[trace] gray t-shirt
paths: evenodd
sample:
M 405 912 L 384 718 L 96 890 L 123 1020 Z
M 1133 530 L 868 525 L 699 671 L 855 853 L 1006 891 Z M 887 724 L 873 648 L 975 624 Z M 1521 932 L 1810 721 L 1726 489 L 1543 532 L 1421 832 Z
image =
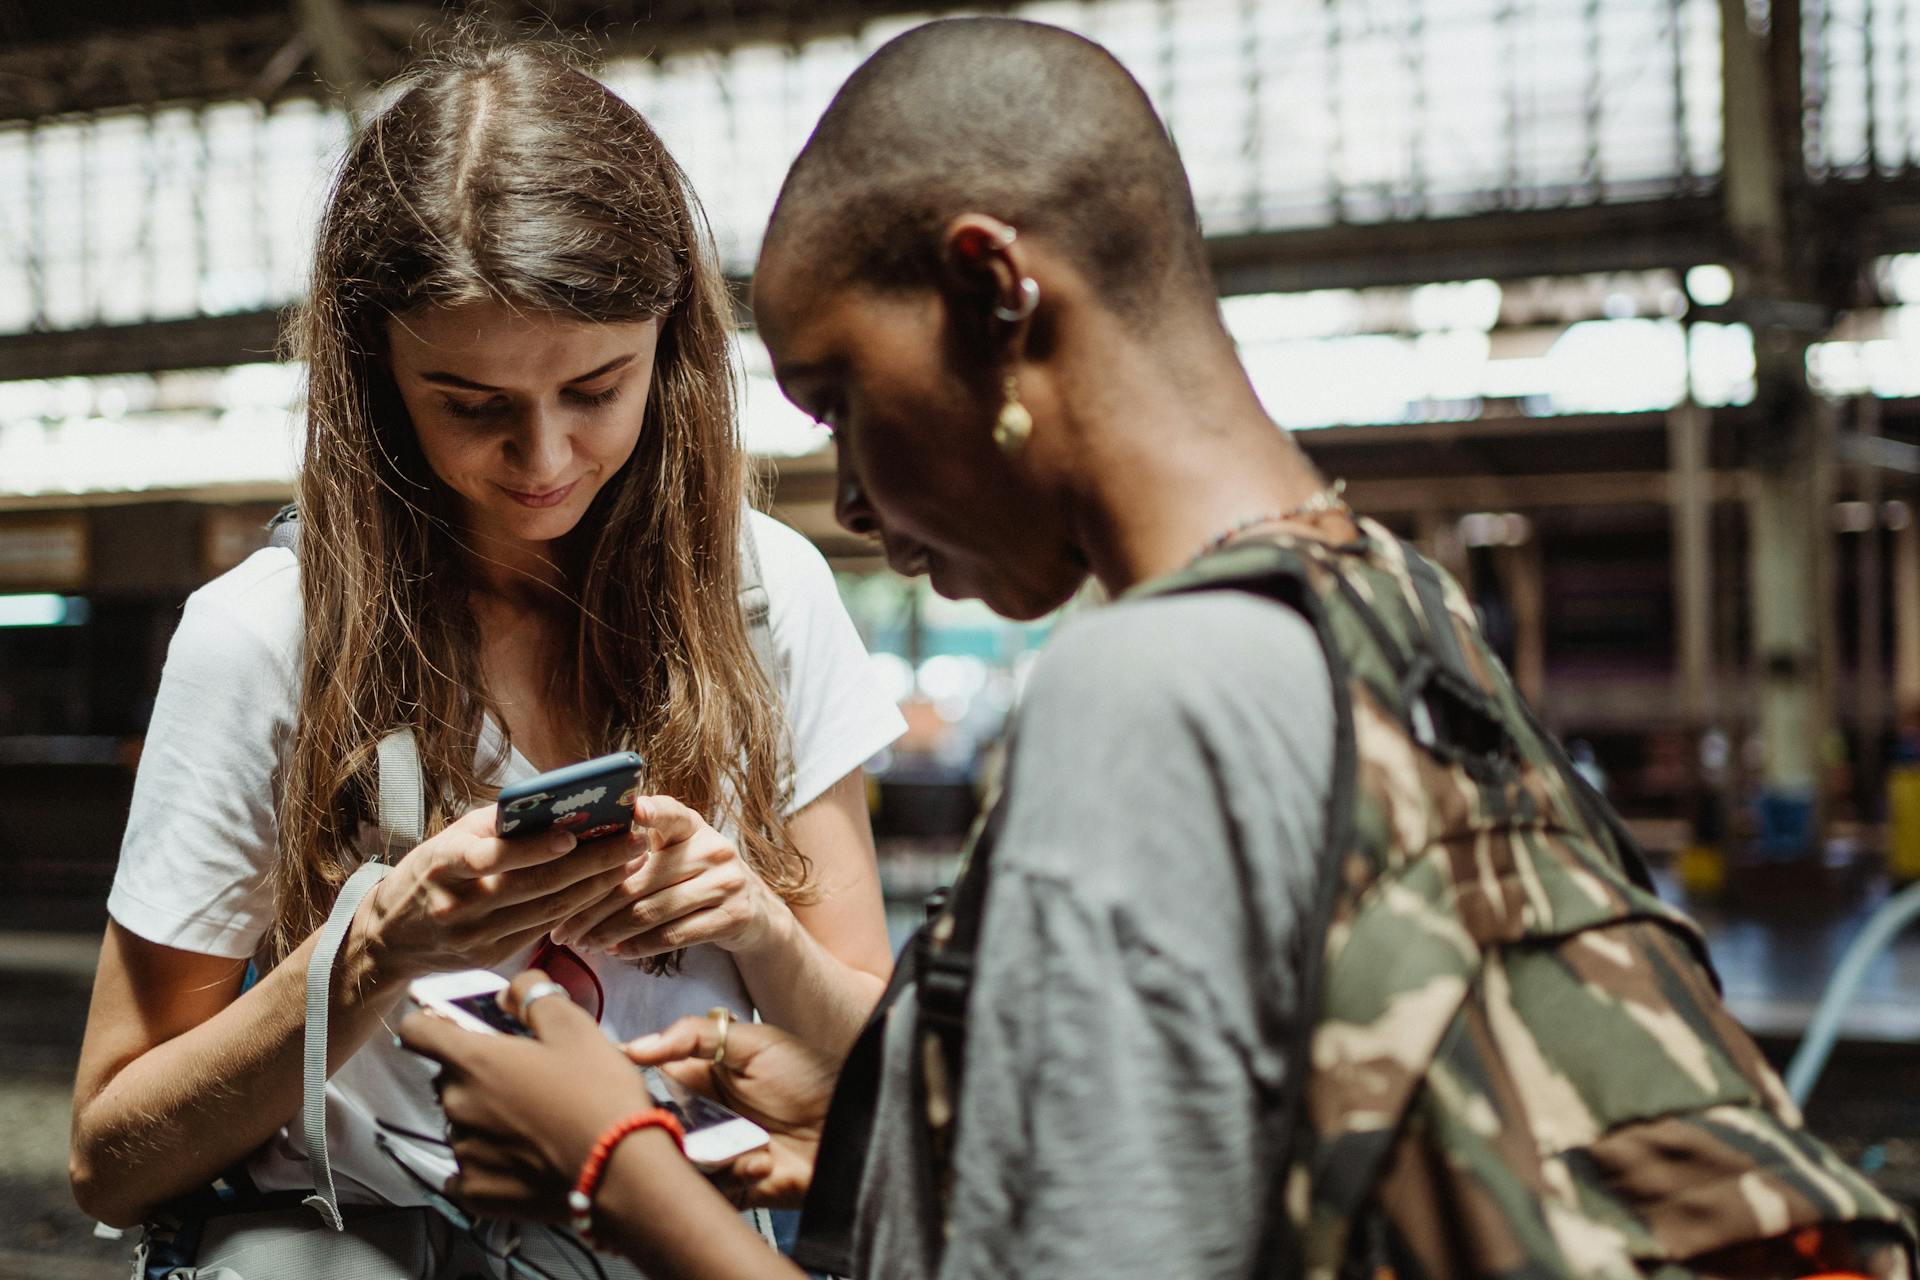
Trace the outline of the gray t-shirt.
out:
M 971 1002 L 949 1238 L 939 1277 L 1180 1277 L 1184 1280 L 1252 1275 L 1276 1244 L 1274 1182 L 1283 1169 L 1277 1118 L 1299 992 L 1292 948 L 1311 905 L 1331 783 L 1335 719 L 1327 665 L 1310 625 L 1291 609 L 1245 593 L 1217 591 L 1123 601 L 1065 626 L 1036 666 L 1017 721 Z M 881 1096 L 860 1194 L 854 1254 L 860 1277 L 911 1280 L 932 1275 L 929 1201 L 912 1090 L 914 1000 L 910 991 L 889 1018 Z

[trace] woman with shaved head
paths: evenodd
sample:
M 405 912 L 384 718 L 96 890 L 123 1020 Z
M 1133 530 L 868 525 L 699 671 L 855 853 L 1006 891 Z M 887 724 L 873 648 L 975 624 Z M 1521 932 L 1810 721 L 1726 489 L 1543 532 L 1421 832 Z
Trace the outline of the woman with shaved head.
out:
M 806 1204 L 800 1258 L 821 1269 L 872 1277 L 1642 1275 L 1910 1274 L 1912 1239 L 1899 1211 L 1803 1132 L 1775 1077 L 1719 1004 L 1695 929 L 1653 895 L 1629 838 L 1513 692 L 1457 585 L 1379 526 L 1356 516 L 1261 408 L 1221 319 L 1190 190 L 1172 142 L 1137 84 L 1097 45 L 1041 24 L 980 18 L 933 23 L 894 40 L 857 71 L 829 108 L 783 186 L 755 279 L 755 314 L 785 394 L 835 433 L 840 522 L 881 542 L 893 567 L 1022 619 L 1059 607 L 1092 575 L 1117 601 L 1063 627 L 1035 669 L 1013 728 L 1005 777 L 950 897 L 906 953 L 887 998 L 843 1066 L 768 1026 L 693 1018 L 612 1051 L 578 1009 L 514 988 L 536 1040 L 485 1039 L 415 1017 L 402 1037 L 437 1060 L 462 1170 L 451 1189 L 484 1210 L 573 1221 L 659 1275 L 793 1275 L 746 1233 L 657 1128 L 626 1135 L 646 1096 L 628 1060 L 654 1064 L 751 1115 L 774 1135 L 721 1180 L 736 1199 Z

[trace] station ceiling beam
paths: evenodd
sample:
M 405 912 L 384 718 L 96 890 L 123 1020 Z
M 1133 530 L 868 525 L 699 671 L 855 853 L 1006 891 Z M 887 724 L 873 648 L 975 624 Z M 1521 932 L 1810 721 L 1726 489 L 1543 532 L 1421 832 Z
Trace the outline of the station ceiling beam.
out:
M 726 47 L 755 39 L 794 43 L 824 35 L 851 33 L 873 18 L 938 10 L 942 5 L 891 0 L 471 0 L 469 4 L 353 3 L 343 0 L 228 0 L 199 22 L 181 22 L 178 6 L 133 4 L 126 19 L 107 22 L 86 15 L 86 6 L 23 5 L 25 31 L 11 32 L 0 52 L 0 122 L 166 104 L 320 95 L 339 75 L 333 64 L 351 40 L 368 54 L 366 67 L 376 80 L 396 70 L 405 47 L 464 8 L 500 26 L 541 34 L 588 32 L 608 54 Z
M 1686 266 L 1714 259 L 1719 249 L 1711 198 L 1585 208 L 1521 212 L 1462 218 L 1280 231 L 1209 239 L 1213 268 L 1223 294 L 1416 284 L 1450 279 L 1523 277 Z M 272 359 L 285 315 L 269 309 L 230 316 L 0 336 L 0 381 L 221 366 Z M 743 321 L 749 280 L 737 277 L 729 282 Z
M 170 370 L 221 367 L 276 359 L 285 315 L 279 310 L 266 310 L 229 315 L 62 331 L 25 333 L 0 337 L 0 381 L 159 372 Z
M 1209 241 L 1216 279 L 1223 294 L 1410 285 L 1487 277 L 1502 279 L 1682 267 L 1720 259 L 1727 250 L 1717 195 L 1695 196 L 1553 209 L 1497 210 L 1463 216 L 1362 225 L 1342 224 L 1220 237 Z

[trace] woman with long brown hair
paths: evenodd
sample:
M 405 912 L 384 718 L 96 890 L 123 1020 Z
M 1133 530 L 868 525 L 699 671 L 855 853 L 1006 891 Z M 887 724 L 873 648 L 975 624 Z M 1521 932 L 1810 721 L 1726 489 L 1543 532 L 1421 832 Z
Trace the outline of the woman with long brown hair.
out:
M 270 547 L 194 595 L 172 645 L 135 791 L 76 1087 L 72 1177 L 82 1207 L 123 1225 L 237 1167 L 264 1193 L 316 1185 L 300 1123 L 307 964 L 340 888 L 377 841 L 380 739 L 403 728 L 417 743 L 429 833 L 355 910 L 331 974 L 326 1123 L 341 1203 L 417 1206 L 421 1193 L 372 1144 L 376 1123 L 438 1132 L 429 1074 L 381 1030 L 412 977 L 475 966 L 517 972 L 538 944 L 588 974 L 607 1033 L 626 1037 L 715 1006 L 768 1015 L 836 1054 L 852 1040 L 890 966 L 860 766 L 899 732 L 898 714 L 869 685 L 864 655 L 817 552 L 798 535 L 748 509 L 728 353 L 728 299 L 703 219 L 680 170 L 641 116 L 587 75 L 544 51 L 501 47 L 454 52 L 413 73 L 351 143 L 321 225 L 310 295 L 294 331 L 308 383 L 298 554 Z M 575 846 L 571 835 L 499 840 L 490 800 L 500 787 L 563 764 L 629 748 L 647 762 L 635 836 Z M 769 608 L 770 662 L 759 662 L 739 603 L 743 556 L 760 567 Z

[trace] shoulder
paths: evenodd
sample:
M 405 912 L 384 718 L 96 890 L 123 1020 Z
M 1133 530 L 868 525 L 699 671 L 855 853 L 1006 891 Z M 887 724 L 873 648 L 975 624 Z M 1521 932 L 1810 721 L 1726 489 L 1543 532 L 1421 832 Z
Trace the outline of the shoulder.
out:
M 1214 590 L 1123 600 L 1064 623 L 1036 664 L 1023 700 L 1023 719 L 1064 712 L 1136 719 L 1266 705 L 1275 711 L 1331 708 L 1331 682 L 1324 653 L 1312 624 L 1299 612 L 1275 600 L 1240 591 Z
M 767 592 L 772 625 L 776 633 L 807 628 L 823 614 L 838 615 L 843 612 L 831 569 L 817 547 L 806 536 L 775 518 L 757 511 L 748 511 L 746 525 L 760 563 L 762 583 Z
M 1309 866 L 1331 785 L 1337 718 L 1331 678 L 1314 629 L 1303 616 L 1276 601 L 1238 592 L 1215 591 L 1121 601 L 1064 626 L 1037 662 L 1020 703 L 1008 756 L 1007 854 L 995 858 L 1057 876 L 1118 902 L 1178 892 L 1205 901 L 1248 892 L 1228 867 L 1196 856 L 1195 847 L 1224 849 L 1253 840 L 1263 851 L 1256 859 L 1286 873 L 1256 897 L 1279 904 L 1288 900 L 1292 875 Z M 1168 864 L 1185 865 L 1188 879 L 1172 890 L 1163 882 Z
M 298 563 L 294 553 L 283 548 L 263 548 L 189 595 L 168 661 L 239 668 L 240 673 L 264 663 L 289 679 L 298 669 L 303 635 Z
M 831 573 L 824 558 L 812 542 L 801 533 L 774 517 L 757 510 L 748 510 L 744 526 L 752 539 L 760 561 L 765 584 L 772 593 L 799 583 L 823 581 L 831 584 Z

